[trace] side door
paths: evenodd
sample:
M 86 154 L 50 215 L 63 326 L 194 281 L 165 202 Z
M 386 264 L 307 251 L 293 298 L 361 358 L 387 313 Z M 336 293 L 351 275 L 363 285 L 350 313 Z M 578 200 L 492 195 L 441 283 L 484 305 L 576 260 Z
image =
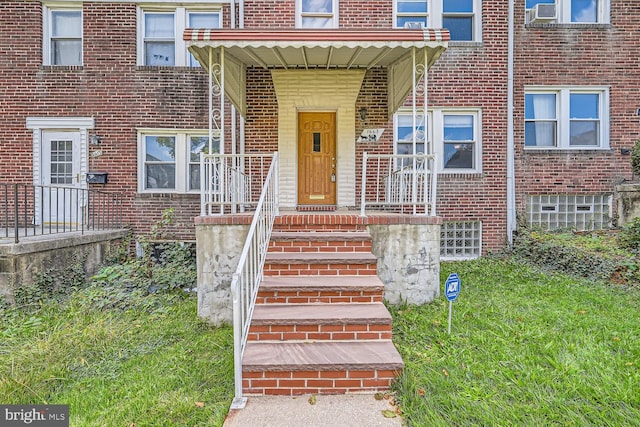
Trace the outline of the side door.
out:
M 80 171 L 81 160 L 80 149 L 80 133 L 63 131 L 43 131 L 42 135 L 41 156 L 41 180 L 42 190 L 40 194 L 41 204 L 40 215 L 36 212 L 36 224 L 52 224 L 60 227 L 81 225 L 84 221 L 85 194 L 80 191 L 83 187 Z

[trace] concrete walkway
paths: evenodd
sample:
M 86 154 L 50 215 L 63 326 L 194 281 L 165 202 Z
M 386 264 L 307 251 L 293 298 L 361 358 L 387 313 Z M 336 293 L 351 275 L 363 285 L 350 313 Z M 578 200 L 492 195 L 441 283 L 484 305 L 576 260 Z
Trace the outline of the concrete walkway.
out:
M 292 397 L 288 396 L 269 396 L 249 397 L 245 408 L 240 410 L 230 410 L 223 427 L 327 427 L 331 426 L 352 427 L 399 427 L 403 425 L 402 417 L 388 418 L 383 415 L 383 411 L 396 411 L 389 399 L 376 400 L 373 394 L 363 395 L 325 395 L 315 396 L 315 404 L 311 404 L 309 395 Z

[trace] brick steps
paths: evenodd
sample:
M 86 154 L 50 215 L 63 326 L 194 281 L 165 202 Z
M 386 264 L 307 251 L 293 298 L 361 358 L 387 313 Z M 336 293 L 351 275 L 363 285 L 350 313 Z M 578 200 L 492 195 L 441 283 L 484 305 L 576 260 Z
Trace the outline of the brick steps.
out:
M 264 267 L 264 277 L 259 290 L 243 358 L 243 389 L 245 394 L 264 395 L 335 394 L 387 391 L 403 367 L 402 359 L 392 343 L 392 317 L 382 302 L 384 286 L 377 275 L 377 259 L 371 251 L 371 237 L 366 230 L 362 218 L 356 215 L 335 215 L 311 214 L 307 215 L 287 215 L 276 218 L 275 228 L 272 234 Z
M 310 231 L 290 232 L 283 231 L 281 232 L 273 232 L 271 241 L 269 247 L 269 252 L 345 252 L 371 252 L 371 238 L 369 234 L 365 232 L 343 231 L 316 232 Z
M 384 285 L 377 276 L 370 275 L 366 276 L 279 276 L 265 277 L 261 285 L 257 298 L 257 304 L 274 303 L 278 304 L 291 303 L 306 304 L 313 303 L 367 303 L 382 302 Z
M 376 266 L 377 260 L 375 256 L 371 253 L 349 252 L 307 252 L 303 253 L 268 253 L 265 261 L 264 272 L 265 276 L 284 275 L 377 275 L 377 270 Z
M 254 310 L 248 340 L 263 341 L 308 341 L 327 340 L 391 340 L 391 316 L 382 303 L 375 304 L 267 304 L 257 305 Z
M 313 393 L 324 394 L 337 394 L 380 391 L 389 389 L 394 380 L 403 366 L 402 360 L 391 341 L 365 341 L 353 342 L 342 342 L 290 343 L 252 343 L 246 347 L 243 361 L 244 391 L 249 394 L 296 395 Z

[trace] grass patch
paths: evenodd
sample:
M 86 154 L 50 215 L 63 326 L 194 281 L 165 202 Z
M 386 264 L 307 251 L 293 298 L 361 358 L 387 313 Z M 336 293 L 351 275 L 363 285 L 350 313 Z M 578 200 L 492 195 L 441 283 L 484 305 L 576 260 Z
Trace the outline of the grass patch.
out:
M 517 261 L 485 258 L 467 262 L 443 263 L 441 267 L 441 284 L 453 270 L 460 275 L 462 282 L 461 295 L 454 303 L 452 334 L 447 334 L 448 301 L 442 296 L 430 305 L 391 308 L 394 319 L 394 340 L 404 359 L 406 367 L 396 386 L 397 399 L 410 426 L 489 425 L 511 426 L 516 425 L 596 425 L 601 426 L 640 425 L 640 321 L 640 293 L 639 289 L 614 287 L 561 275 L 548 275 Z
M 74 292 L 67 301 L 43 303 L 29 309 L 0 309 L 0 395 L 3 403 L 24 404 L 68 404 L 70 408 L 70 425 L 75 426 L 93 426 L 222 425 L 233 396 L 233 356 L 231 327 L 211 328 L 196 317 L 196 296 L 181 296 L 176 294 L 134 295 L 137 304 L 128 304 L 129 309 L 103 308 L 95 304 L 97 288 L 90 287 Z

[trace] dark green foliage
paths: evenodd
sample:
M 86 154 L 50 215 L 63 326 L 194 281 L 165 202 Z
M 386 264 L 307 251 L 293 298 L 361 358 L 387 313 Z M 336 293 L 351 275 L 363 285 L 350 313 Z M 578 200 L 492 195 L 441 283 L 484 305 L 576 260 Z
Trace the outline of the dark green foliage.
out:
M 72 262 L 65 266 L 62 270 L 51 268 L 43 272 L 36 273 L 32 284 L 18 287 L 15 291 L 14 296 L 16 304 L 20 306 L 27 306 L 44 302 L 48 300 L 60 300 L 74 291 L 86 286 L 86 275 L 84 269 L 85 255 L 76 257 Z
M 140 237 L 138 242 L 142 250 L 142 257 L 121 259 L 117 263 L 105 267 L 97 274 L 91 278 L 93 286 L 92 292 L 87 294 L 88 302 L 100 308 L 140 309 L 144 310 L 156 308 L 161 299 L 147 298 L 150 294 L 160 293 L 171 293 L 175 297 L 181 297 L 185 295 L 184 290 L 191 290 L 196 286 L 197 274 L 195 259 L 195 245 L 169 240 L 166 230 L 173 222 L 173 209 L 168 209 L 163 212 L 162 219 L 152 227 L 150 235 Z
M 581 277 L 597 281 L 604 281 L 617 284 L 632 285 L 640 285 L 640 269 L 637 268 L 639 261 L 636 254 L 620 249 L 613 234 L 606 232 L 577 233 L 573 232 L 550 232 L 534 231 L 525 228 L 521 228 L 515 237 L 512 251 L 515 256 L 527 260 L 548 270 Z
M 640 140 L 637 140 L 632 148 L 631 157 L 631 164 L 633 172 L 635 176 L 640 177 Z
M 617 238 L 618 244 L 622 247 L 630 250 L 636 253 L 636 254 L 640 254 L 640 217 L 635 218 L 624 226 L 619 233 Z

